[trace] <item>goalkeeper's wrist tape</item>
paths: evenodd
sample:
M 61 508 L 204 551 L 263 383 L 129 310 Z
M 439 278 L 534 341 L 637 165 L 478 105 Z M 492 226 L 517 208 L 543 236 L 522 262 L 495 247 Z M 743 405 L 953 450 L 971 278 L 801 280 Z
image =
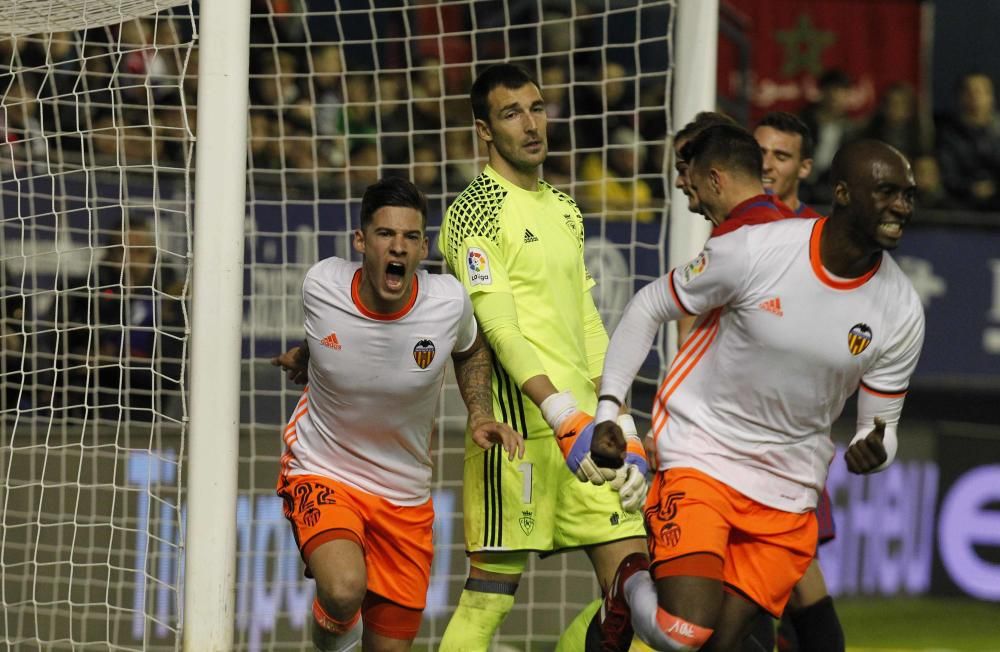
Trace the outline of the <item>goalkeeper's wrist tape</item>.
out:
M 554 432 L 558 432 L 564 420 L 572 414 L 578 411 L 576 400 L 569 389 L 549 395 L 539 406 L 543 417 L 547 423 Z
M 595 413 L 595 422 L 600 423 L 606 421 L 615 421 L 618 417 L 620 410 L 620 404 L 611 399 L 614 397 L 606 397 L 602 396 L 598 403 Z

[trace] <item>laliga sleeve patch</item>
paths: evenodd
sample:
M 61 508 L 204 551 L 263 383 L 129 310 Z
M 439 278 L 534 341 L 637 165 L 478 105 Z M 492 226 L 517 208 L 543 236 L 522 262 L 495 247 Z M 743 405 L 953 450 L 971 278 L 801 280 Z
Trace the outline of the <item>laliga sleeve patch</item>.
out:
M 709 260 L 707 253 L 703 251 L 698 254 L 699 255 L 680 270 L 680 282 L 685 286 L 706 270 L 708 266 Z
M 492 281 L 488 258 L 484 251 L 476 247 L 469 247 L 467 254 L 467 265 L 469 273 L 470 285 L 489 285 Z

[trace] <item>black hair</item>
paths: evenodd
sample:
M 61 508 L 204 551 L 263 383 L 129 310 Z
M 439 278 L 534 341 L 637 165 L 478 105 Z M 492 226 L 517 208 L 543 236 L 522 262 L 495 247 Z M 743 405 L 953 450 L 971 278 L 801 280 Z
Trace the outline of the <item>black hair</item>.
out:
M 676 133 L 674 137 L 674 143 L 692 139 L 704 130 L 710 127 L 721 125 L 727 125 L 738 126 L 738 123 L 732 118 L 724 113 L 711 111 L 703 111 L 698 113 L 695 117 Z
M 681 151 L 682 158 L 690 163 L 697 162 L 696 165 L 718 166 L 732 172 L 759 179 L 762 174 L 763 160 L 759 145 L 754 137 L 748 131 L 736 125 L 722 124 L 706 128 L 684 145 Z
M 474 118 L 489 123 L 489 107 L 488 96 L 493 89 L 501 86 L 513 90 L 518 89 L 528 84 L 533 84 L 537 87 L 537 82 L 522 67 L 509 63 L 502 63 L 489 66 L 477 76 L 470 90 L 470 101 Z
M 793 114 L 781 111 L 772 111 L 764 116 L 757 125 L 757 127 L 770 127 L 782 132 L 792 134 L 797 134 L 801 136 L 801 159 L 807 159 L 812 158 L 814 145 L 810 129 L 800 118 Z
M 406 207 L 416 209 L 421 215 L 422 228 L 426 228 L 427 201 L 425 196 L 413 183 L 406 179 L 398 177 L 386 177 L 367 187 L 362 198 L 360 216 L 360 227 L 363 231 L 371 224 L 373 215 L 381 208 L 388 206 Z

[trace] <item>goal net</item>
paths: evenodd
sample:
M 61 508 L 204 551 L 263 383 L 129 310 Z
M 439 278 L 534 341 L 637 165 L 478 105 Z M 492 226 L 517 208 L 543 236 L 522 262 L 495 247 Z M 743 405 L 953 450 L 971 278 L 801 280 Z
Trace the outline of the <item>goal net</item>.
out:
M 16 649 L 179 649 L 182 620 L 187 354 L 198 26 L 187 1 L 129 0 L 75 3 L 73 11 L 51 1 L 18 0 L 0 11 L 0 265 L 2 269 L 0 392 L 0 591 L 2 640 Z M 312 262 L 331 255 L 354 257 L 349 243 L 363 189 L 381 175 L 411 177 L 430 197 L 431 271 L 444 271 L 435 242 L 445 207 L 485 165 L 485 150 L 475 137 L 466 93 L 476 73 L 491 62 L 518 61 L 539 80 L 548 106 L 550 155 L 543 176 L 575 198 L 585 214 L 587 264 L 599 283 L 595 296 L 609 330 L 635 289 L 664 272 L 673 0 L 571 2 L 468 0 L 440 3 L 385 1 L 256 0 L 252 1 L 239 496 L 237 520 L 235 649 L 300 650 L 307 644 L 312 592 L 274 490 L 283 425 L 301 393 L 268 361 L 302 339 L 301 279 Z M 435 559 L 419 647 L 436 648 L 466 577 L 461 507 L 464 412 L 456 389 L 446 387 L 434 438 Z M 496 643 L 514 649 L 549 649 L 579 609 L 600 594 L 584 554 L 573 553 L 532 561 Z M 636 383 L 634 404 L 647 414 L 663 358 L 654 350 Z
M 183 363 L 185 349 L 191 133 L 195 25 L 185 0 L 62 3 L 14 0 L 0 9 L 0 428 L 0 633 L 5 649 L 142 649 L 154 641 L 173 641 L 179 629 L 180 489 L 185 407 Z
M 398 175 L 413 179 L 429 196 L 430 270 L 444 272 L 436 241 L 445 208 L 484 167 L 486 150 L 475 136 L 467 92 L 476 74 L 490 62 L 517 61 L 540 82 L 548 110 L 550 156 L 544 167 L 545 178 L 574 197 L 585 214 L 587 264 L 599 283 L 595 298 L 608 326 L 613 327 L 633 290 L 663 272 L 669 93 L 673 2 L 555 2 L 528 0 L 519 2 L 467 1 L 440 3 L 305 3 L 271 3 L 269 12 L 252 17 L 247 313 L 244 385 L 246 432 L 244 550 L 239 577 L 240 643 L 250 649 L 271 644 L 307 622 L 308 604 L 302 585 L 301 566 L 272 491 L 280 445 L 277 426 L 285 423 L 300 394 L 269 362 L 270 357 L 302 341 L 301 281 L 310 264 L 325 256 L 355 257 L 349 243 L 363 189 L 380 176 Z M 455 607 L 467 573 L 461 509 L 464 412 L 457 391 L 450 385 L 444 395 L 433 444 L 435 467 L 436 549 L 427 609 L 419 642 L 435 648 Z M 518 649 L 549 649 L 578 610 L 600 594 L 585 554 L 573 553 L 532 562 L 496 643 Z M 643 371 L 645 391 L 636 392 L 640 409 L 648 411 L 661 360 L 654 354 Z

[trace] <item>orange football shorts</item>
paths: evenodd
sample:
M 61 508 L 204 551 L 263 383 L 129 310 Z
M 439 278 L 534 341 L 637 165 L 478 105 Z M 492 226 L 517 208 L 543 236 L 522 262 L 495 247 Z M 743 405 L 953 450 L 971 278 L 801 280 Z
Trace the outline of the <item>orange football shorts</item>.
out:
M 334 539 L 347 538 L 356 541 L 363 549 L 367 572 L 368 590 L 402 606 L 422 610 L 425 606 L 433 554 L 433 529 L 434 513 L 431 499 L 418 506 L 398 506 L 384 499 L 326 477 L 315 475 L 281 476 L 277 492 L 284 502 L 284 515 L 289 521 L 307 569 L 310 553 L 321 544 Z
M 814 511 L 799 513 L 785 512 L 759 503 L 704 473 L 690 468 L 672 468 L 655 474 L 645 507 L 652 575 L 655 579 L 675 575 L 699 575 L 697 572 L 672 572 L 669 563 L 697 553 L 709 553 L 723 559 L 722 581 L 729 589 L 745 596 L 776 617 L 780 617 L 793 587 L 804 574 L 816 551 L 818 526 Z

